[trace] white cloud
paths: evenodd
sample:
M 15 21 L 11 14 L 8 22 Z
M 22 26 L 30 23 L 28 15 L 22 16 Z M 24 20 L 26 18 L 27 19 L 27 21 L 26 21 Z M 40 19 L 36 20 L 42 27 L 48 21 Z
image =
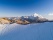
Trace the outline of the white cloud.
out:
M 53 20 L 53 13 L 49 13 L 45 15 L 44 16 L 44 17 L 50 20 Z
M 53 16 L 53 13 L 50 13 L 47 15 L 52 16 Z

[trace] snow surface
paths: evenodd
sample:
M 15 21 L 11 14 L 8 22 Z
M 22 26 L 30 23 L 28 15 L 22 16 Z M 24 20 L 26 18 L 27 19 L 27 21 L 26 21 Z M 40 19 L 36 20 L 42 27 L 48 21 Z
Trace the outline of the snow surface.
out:
M 2 35 L 10 32 L 11 31 L 12 31 L 17 28 L 19 29 L 20 28 L 21 29 L 26 28 L 26 24 L 25 26 L 23 25 L 19 25 L 21 24 L 12 23 L 14 24 L 0 24 L 0 35 Z M 24 27 L 21 27 L 22 26 Z
M 42 23 L 34 24 L 24 25 L 14 24 L 16 23 L 12 24 L 8 24 L 2 25 L 0 23 L 0 25 L 1 29 L 0 27 L 1 32 L 0 30 L 1 35 L 0 36 L 0 40 L 53 40 L 53 22 L 49 23 L 51 22 L 46 22 L 48 23 Z

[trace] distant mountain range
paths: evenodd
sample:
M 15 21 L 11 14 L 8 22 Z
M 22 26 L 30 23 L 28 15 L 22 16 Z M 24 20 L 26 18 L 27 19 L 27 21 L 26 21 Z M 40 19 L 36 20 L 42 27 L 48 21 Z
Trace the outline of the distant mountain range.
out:
M 15 17 L 4 17 L 0 18 L 0 24 L 10 24 L 14 23 L 21 24 L 27 24 L 36 23 L 40 23 L 49 22 L 53 22 L 53 20 L 49 20 L 40 15 L 35 13 L 34 15 L 28 16 Z

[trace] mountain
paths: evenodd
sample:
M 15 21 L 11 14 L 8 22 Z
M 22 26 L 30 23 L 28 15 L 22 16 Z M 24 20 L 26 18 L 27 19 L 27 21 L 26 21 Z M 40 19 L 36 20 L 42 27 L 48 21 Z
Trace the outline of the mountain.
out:
M 26 20 L 30 22 L 31 23 L 35 23 L 44 22 L 49 21 L 47 19 L 40 15 L 36 13 L 31 16 L 23 16 L 22 15 L 21 20 Z
M 22 20 L 24 18 L 28 18 L 32 20 L 37 19 L 37 18 L 42 19 L 40 18 L 44 19 L 44 17 L 36 13 L 30 16 L 21 16 Z
M 36 20 L 37 22 L 40 21 L 41 22 L 49 20 L 43 17 L 43 16 L 36 13 L 32 15 L 31 18 L 32 19 Z
M 53 22 L 53 21 L 49 21 L 49 20 L 43 17 L 43 16 L 36 13 L 30 16 L 26 16 L 16 17 L 8 17 L 0 18 L 0 24 L 10 24 L 14 23 L 21 24 L 27 24 L 36 23 L 49 22 Z

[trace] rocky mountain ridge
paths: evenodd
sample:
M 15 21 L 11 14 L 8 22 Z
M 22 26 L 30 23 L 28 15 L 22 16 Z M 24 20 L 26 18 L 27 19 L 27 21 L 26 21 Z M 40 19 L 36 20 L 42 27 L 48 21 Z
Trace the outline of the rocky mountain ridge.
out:
M 33 16 L 27 16 L 15 17 L 6 17 L 0 18 L 0 24 L 10 24 L 14 23 L 21 24 L 27 24 L 34 23 L 38 23 L 49 22 L 53 22 L 53 20 L 51 21 L 50 19 L 50 21 L 42 16 L 38 14 L 35 13 Z

